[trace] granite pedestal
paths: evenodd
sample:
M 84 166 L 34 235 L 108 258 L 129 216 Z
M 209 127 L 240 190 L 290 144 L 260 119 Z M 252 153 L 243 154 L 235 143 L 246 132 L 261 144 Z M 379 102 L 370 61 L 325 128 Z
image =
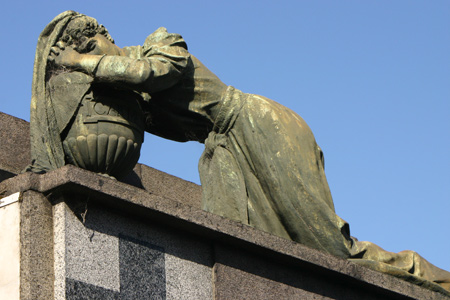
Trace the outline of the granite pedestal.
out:
M 20 139 L 11 138 L 8 145 L 0 145 L 0 173 L 3 177 L 0 183 L 0 224 L 2 232 L 0 236 L 0 299 L 247 299 L 449 299 L 445 295 L 298 244 L 201 210 L 200 205 L 201 187 L 143 165 L 138 165 L 130 176 L 121 182 L 70 165 L 42 175 L 28 173 L 17 175 L 27 164 L 29 155 L 26 143 L 19 145 L 13 144 Z M 28 123 L 0 113 L 0 124 L 15 122 L 18 127 L 14 132 L 25 134 Z M 14 160 L 11 151 L 22 151 L 23 158 Z

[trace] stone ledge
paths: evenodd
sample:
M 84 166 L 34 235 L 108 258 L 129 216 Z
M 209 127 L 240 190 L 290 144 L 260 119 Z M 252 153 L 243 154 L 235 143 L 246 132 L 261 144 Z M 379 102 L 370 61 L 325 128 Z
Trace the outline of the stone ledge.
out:
M 281 263 L 306 269 L 322 274 L 326 277 L 331 277 L 350 286 L 356 286 L 382 294 L 392 299 L 449 299 L 443 295 L 425 289 L 388 275 L 377 272 L 355 264 L 346 260 L 338 258 L 304 246 L 295 242 L 283 239 L 253 228 L 204 211 L 192 204 L 197 202 L 191 200 L 179 202 L 172 197 L 168 197 L 163 193 L 151 192 L 69 165 L 57 170 L 41 175 L 26 173 L 6 180 L 0 183 L 0 196 L 6 196 L 13 193 L 31 190 L 45 194 L 53 202 L 57 202 L 66 195 L 71 195 L 75 193 L 88 194 L 99 203 L 120 212 L 138 216 L 142 218 L 213 240 L 219 243 L 248 251 Z
M 2 142 L 0 144 L 0 171 L 6 171 L 4 172 L 0 172 L 0 181 L 19 173 L 23 170 L 30 161 L 30 138 L 29 123 L 24 120 L 0 112 L 0 138 Z

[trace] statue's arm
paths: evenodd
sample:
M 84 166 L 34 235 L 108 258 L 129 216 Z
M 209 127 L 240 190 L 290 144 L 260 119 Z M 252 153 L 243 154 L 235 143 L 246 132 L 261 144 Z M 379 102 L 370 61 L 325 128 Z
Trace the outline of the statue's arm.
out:
M 54 60 L 58 64 L 67 66 L 93 76 L 95 82 L 109 83 L 144 92 L 151 93 L 166 89 L 177 83 L 188 63 L 190 58 L 185 42 L 180 35 L 167 33 L 166 28 L 160 28 L 147 38 L 143 46 L 133 47 L 127 47 L 123 49 L 123 56 L 96 55 L 80 54 L 74 50 L 66 49 L 64 55 L 60 55 Z
M 99 62 L 97 67 L 94 71 L 94 80 L 98 82 L 112 83 L 124 86 L 144 92 L 151 93 L 166 89 L 177 83 L 188 63 L 188 59 L 189 55 L 186 50 L 179 47 L 172 47 L 163 53 L 137 59 L 121 56 L 106 56 L 99 58 Z

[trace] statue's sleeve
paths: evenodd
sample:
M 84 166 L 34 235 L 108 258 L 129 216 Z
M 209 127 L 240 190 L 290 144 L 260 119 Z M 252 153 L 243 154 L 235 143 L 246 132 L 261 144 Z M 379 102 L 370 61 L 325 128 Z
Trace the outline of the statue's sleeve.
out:
M 189 55 L 185 41 L 180 35 L 168 33 L 165 28 L 160 28 L 147 38 L 143 46 L 124 48 L 128 56 L 104 56 L 98 65 L 95 75 L 95 80 L 99 82 L 108 82 L 120 85 L 143 92 L 152 93 L 166 89 L 177 83 L 189 62 Z

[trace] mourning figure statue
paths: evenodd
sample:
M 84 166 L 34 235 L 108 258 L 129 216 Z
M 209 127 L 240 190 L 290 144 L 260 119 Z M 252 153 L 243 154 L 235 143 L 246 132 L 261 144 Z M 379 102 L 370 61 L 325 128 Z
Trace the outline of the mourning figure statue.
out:
M 40 173 L 60 167 L 68 163 L 96 172 L 115 177 L 122 177 L 131 171 L 138 160 L 144 132 L 144 114 L 142 97 L 132 89 L 118 89 L 113 85 L 94 81 L 93 73 L 95 68 L 95 61 L 90 70 L 83 69 L 83 73 L 75 67 L 68 69 L 61 65 L 56 64 L 51 60 L 56 54 L 56 45 L 66 45 L 68 49 L 82 53 L 87 53 L 92 45 L 83 41 L 94 36 L 109 43 L 113 41 L 104 27 L 97 24 L 96 20 L 71 13 L 64 13 L 51 22 L 40 35 L 37 47 L 32 88 L 31 121 L 32 163 L 29 169 L 34 172 Z M 109 49 L 104 50 L 111 55 L 120 54 Z
M 310 129 L 303 119 L 293 111 L 263 96 L 245 93 L 222 82 L 194 56 L 188 52 L 186 43 L 180 35 L 169 33 L 161 27 L 147 37 L 142 46 L 118 48 L 104 27 L 94 19 L 69 10 L 59 15 L 44 29 L 39 38 L 35 62 L 31 111 L 32 164 L 29 169 L 34 172 L 43 173 L 69 163 L 97 172 L 116 177 L 124 176 L 137 162 L 144 131 L 179 142 L 197 141 L 206 145 L 200 160 L 199 169 L 203 192 L 203 208 L 208 211 L 276 235 L 360 264 L 413 281 L 421 280 L 434 289 L 450 288 L 450 273 L 434 266 L 411 250 L 398 253 L 388 252 L 369 242 L 361 242 L 350 236 L 349 225 L 336 214 L 329 187 L 325 176 L 323 154 Z

